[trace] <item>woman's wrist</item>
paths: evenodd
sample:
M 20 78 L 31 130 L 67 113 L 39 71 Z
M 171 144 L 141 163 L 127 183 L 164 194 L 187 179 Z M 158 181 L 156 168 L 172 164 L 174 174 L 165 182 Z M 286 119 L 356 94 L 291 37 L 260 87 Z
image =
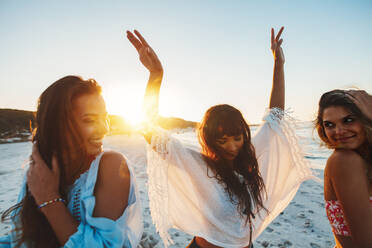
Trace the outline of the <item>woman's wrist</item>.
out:
M 274 63 L 276 67 L 284 67 L 284 61 L 277 59 L 274 58 Z
M 38 205 L 39 210 L 40 209 L 50 205 L 52 205 L 58 202 L 60 202 L 66 204 L 66 202 L 63 198 L 59 197 L 55 198 L 54 198 L 44 202 Z
M 161 69 L 162 70 L 150 71 L 150 77 L 162 77 L 163 75 L 163 70 Z
M 160 71 L 154 71 L 150 72 L 150 74 L 148 84 L 153 85 L 160 85 L 162 81 L 163 76 L 163 72 L 162 70 Z
M 54 199 L 61 198 L 60 194 L 58 193 L 49 193 L 51 194 L 47 194 L 44 196 L 40 197 L 36 197 L 34 196 L 35 201 L 38 206 L 42 204 L 43 203 L 47 202 Z

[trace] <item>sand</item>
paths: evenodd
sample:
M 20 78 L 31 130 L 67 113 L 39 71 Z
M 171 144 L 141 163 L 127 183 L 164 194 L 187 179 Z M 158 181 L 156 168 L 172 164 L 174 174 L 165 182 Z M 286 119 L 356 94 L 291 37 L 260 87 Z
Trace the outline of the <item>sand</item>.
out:
M 254 243 L 254 248 L 267 247 L 333 247 L 334 243 L 333 236 L 325 213 L 323 195 L 323 184 L 311 180 L 303 183 L 300 187 L 295 197 L 289 205 L 265 230 Z M 139 247 L 147 248 L 154 247 L 159 248 L 164 246 L 152 222 L 149 207 L 149 202 L 147 194 L 147 182 L 145 148 L 145 144 L 143 138 L 135 135 L 132 136 L 118 135 L 105 138 L 104 143 L 105 149 L 112 149 L 121 152 L 126 156 L 134 170 L 138 186 L 143 207 L 144 225 L 144 232 Z M 0 213 L 15 203 L 25 170 L 21 168 L 30 153 L 31 147 L 31 142 L 24 142 L 26 143 L 0 144 Z M 177 230 L 171 230 L 171 236 L 175 243 L 170 247 L 184 247 L 190 242 L 192 237 L 189 235 Z M 320 164 L 324 163 L 324 159 L 317 161 L 321 152 L 314 152 L 315 147 L 308 146 L 309 158 L 321 168 Z M 10 230 L 8 225 L 2 223 L 0 226 L 0 235 L 3 235 Z M 314 171 L 321 180 L 323 176 L 323 170 L 317 169 Z

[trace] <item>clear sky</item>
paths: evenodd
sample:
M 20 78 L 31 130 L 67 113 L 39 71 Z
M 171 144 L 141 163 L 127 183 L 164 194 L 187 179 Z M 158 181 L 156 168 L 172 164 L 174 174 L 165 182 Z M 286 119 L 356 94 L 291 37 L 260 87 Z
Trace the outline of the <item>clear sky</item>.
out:
M 270 27 L 277 29 L 285 25 L 283 48 L 286 59 L 285 69 L 286 79 L 286 107 L 290 107 L 299 120 L 310 120 L 314 118 L 318 100 L 322 93 L 335 88 L 344 88 L 355 86 L 372 93 L 372 1 L 322 1 L 250 1 L 246 0 L 236 1 L 209 0 L 191 1 L 118 1 L 87 0 L 83 1 L 56 1 L 0 0 L 0 108 L 36 110 L 37 97 L 53 82 L 66 75 L 80 75 L 84 78 L 94 78 L 101 84 L 109 113 L 122 115 L 128 119 L 135 119 L 141 109 L 142 99 L 149 74 L 139 62 L 137 53 L 125 37 L 125 30 L 138 29 L 157 53 L 163 64 L 165 75 L 161 91 L 160 113 L 165 116 L 174 116 L 199 122 L 208 107 L 221 103 L 228 103 L 240 109 L 251 124 L 259 122 L 268 104 L 272 80 L 273 60 L 270 49 Z

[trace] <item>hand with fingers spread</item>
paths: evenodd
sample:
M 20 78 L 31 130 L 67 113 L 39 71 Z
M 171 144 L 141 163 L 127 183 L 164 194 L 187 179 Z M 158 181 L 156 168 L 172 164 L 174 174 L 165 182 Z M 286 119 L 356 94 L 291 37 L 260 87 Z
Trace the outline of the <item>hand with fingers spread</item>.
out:
M 128 39 L 136 49 L 138 52 L 141 63 L 151 72 L 149 73 L 163 73 L 163 69 L 161 63 L 156 54 L 139 32 L 136 30 L 134 30 L 134 35 L 131 31 L 127 31 L 127 37 Z
M 283 51 L 281 47 L 281 45 L 283 41 L 284 40 L 280 38 L 282 33 L 284 29 L 284 27 L 281 27 L 281 28 L 276 36 L 275 37 L 275 32 L 273 28 L 271 30 L 271 49 L 273 53 L 274 58 L 276 63 L 283 64 L 284 64 L 285 60 Z
M 363 90 L 349 90 L 346 92 L 352 96 L 352 97 L 353 102 L 355 103 L 362 112 L 362 113 L 368 117 L 371 122 L 372 120 L 372 95 Z
M 52 170 L 48 167 L 42 158 L 39 152 L 36 144 L 34 144 L 32 150 L 31 161 L 30 166 L 27 175 L 27 182 L 28 188 L 35 200 L 38 205 L 44 202 L 52 200 L 60 197 L 59 190 L 59 174 L 60 174 L 57 160 L 55 156 L 53 156 L 52 161 Z

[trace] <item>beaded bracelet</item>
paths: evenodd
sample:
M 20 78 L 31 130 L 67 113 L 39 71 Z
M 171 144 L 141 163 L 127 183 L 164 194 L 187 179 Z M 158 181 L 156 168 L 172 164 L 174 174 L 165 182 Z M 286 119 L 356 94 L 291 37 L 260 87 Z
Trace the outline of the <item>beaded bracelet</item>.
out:
M 48 205 L 51 204 L 58 202 L 62 202 L 65 203 L 67 202 L 63 199 L 61 198 L 55 198 L 55 199 L 48 201 L 45 202 L 40 204 L 38 207 L 39 209 Z

